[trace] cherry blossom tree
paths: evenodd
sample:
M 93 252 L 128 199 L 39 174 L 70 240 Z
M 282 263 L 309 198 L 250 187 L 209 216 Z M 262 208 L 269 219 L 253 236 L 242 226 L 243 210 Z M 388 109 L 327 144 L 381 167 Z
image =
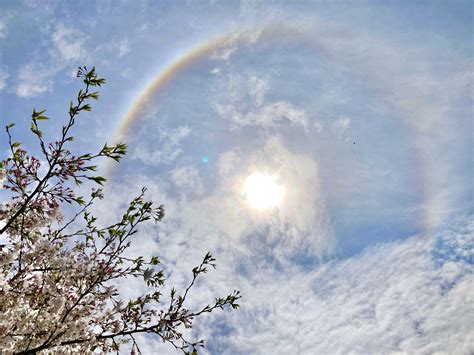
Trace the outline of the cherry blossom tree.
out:
M 8 191 L 9 200 L 0 205 L 0 347 L 6 353 L 26 354 L 45 352 L 78 353 L 119 351 L 121 344 L 130 343 L 132 354 L 141 353 L 135 335 L 145 333 L 153 335 L 186 354 L 196 354 L 199 347 L 204 345 L 204 340 L 192 341 L 186 339 L 182 329 L 191 328 L 196 318 L 219 309 L 237 309 L 240 296 L 238 290 L 196 310 L 189 309 L 186 304 L 190 290 L 199 276 L 215 266 L 215 260 L 210 253 L 206 254 L 201 263 L 192 270 L 191 283 L 181 292 L 173 288 L 166 302 L 161 299 L 165 277 L 157 255 L 146 260 L 141 256 L 130 258 L 126 252 L 135 240 L 138 226 L 148 221 L 158 223 L 164 218 L 164 206 L 156 206 L 145 198 L 145 187 L 131 202 L 121 218 L 115 223 L 106 227 L 99 227 L 98 218 L 91 213 L 91 206 L 104 195 L 101 188 L 92 189 L 88 199 L 78 195 L 73 186 L 89 181 L 99 187 L 107 181 L 96 173 L 95 159 L 103 157 L 119 161 L 126 152 L 126 145 L 122 143 L 110 146 L 106 144 L 99 152 L 75 155 L 67 148 L 73 139 L 72 130 L 79 115 L 91 110 L 91 100 L 99 99 L 99 93 L 93 90 L 105 83 L 104 79 L 98 77 L 95 68 L 80 67 L 77 75 L 85 84 L 70 105 L 67 120 L 57 141 L 47 143 L 40 128 L 40 123 L 49 119 L 43 111 L 32 110 L 31 130 L 38 142 L 41 159 L 32 156 L 12 136 L 13 123 L 6 126 L 10 157 L 0 162 L 0 185 Z M 140 278 L 146 285 L 147 291 L 137 299 L 125 299 L 117 289 L 117 282 L 127 278 Z M 60 208 L 65 202 L 75 206 L 75 213 L 65 219 Z

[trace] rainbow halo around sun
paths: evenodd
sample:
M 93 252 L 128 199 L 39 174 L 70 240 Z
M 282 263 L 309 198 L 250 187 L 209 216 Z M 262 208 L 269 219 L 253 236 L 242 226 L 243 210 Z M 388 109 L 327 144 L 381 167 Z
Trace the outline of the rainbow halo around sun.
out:
M 255 172 L 247 177 L 244 183 L 244 190 L 249 206 L 256 209 L 268 209 L 279 205 L 285 193 L 284 187 L 276 182 L 276 177 L 274 176 L 258 172 Z

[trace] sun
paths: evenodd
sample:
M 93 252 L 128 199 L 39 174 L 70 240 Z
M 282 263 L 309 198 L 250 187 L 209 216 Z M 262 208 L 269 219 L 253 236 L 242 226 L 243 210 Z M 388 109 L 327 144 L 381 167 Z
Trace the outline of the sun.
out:
M 276 177 L 274 176 L 258 172 L 255 172 L 247 177 L 244 183 L 244 190 L 249 206 L 256 209 L 266 209 L 278 206 L 284 195 L 285 191 L 284 187 L 276 182 Z

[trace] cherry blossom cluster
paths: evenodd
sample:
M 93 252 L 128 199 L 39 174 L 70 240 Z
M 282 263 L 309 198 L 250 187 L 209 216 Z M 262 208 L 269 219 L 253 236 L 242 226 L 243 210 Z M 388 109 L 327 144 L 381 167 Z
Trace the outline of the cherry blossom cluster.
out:
M 96 167 L 92 162 L 99 157 L 107 157 L 118 161 L 126 152 L 126 145 L 122 143 L 111 146 L 106 145 L 96 154 L 73 155 L 67 148 L 72 139 L 71 132 L 79 113 L 91 110 L 90 100 L 98 100 L 99 94 L 91 89 L 105 83 L 104 79 L 98 78 L 94 68 L 80 67 L 77 76 L 83 80 L 84 86 L 70 105 L 67 122 L 62 128 L 61 139 L 47 145 L 38 123 L 49 119 L 43 111 L 32 110 L 31 131 L 37 138 L 42 155 L 42 160 L 32 156 L 17 142 L 12 141 L 12 123 L 5 128 L 9 139 L 10 157 L 0 162 L 0 186 L 8 191 L 11 198 L 0 206 L 0 348 L 7 353 L 23 354 L 45 352 L 78 353 L 119 351 L 121 344 L 132 342 L 132 353 L 141 353 L 134 335 L 142 333 L 153 334 L 186 354 L 196 354 L 198 347 L 205 345 L 202 340 L 192 341 L 185 340 L 182 329 L 191 328 L 196 318 L 215 309 L 238 308 L 239 291 L 235 291 L 224 298 L 216 298 L 214 302 L 197 310 L 187 309 L 186 304 L 188 293 L 200 274 L 207 272 L 209 266 L 215 268 L 215 260 L 210 253 L 206 254 L 200 265 L 192 270 L 192 280 L 182 294 L 172 288 L 169 304 L 164 305 L 161 299 L 165 276 L 159 267 L 160 261 L 156 255 L 147 260 L 140 256 L 133 258 L 125 256 L 139 225 L 147 221 L 160 222 L 164 217 L 165 211 L 162 205 L 157 207 L 145 198 L 145 187 L 130 203 L 120 220 L 113 225 L 100 227 L 96 216 L 90 213 L 90 207 L 104 195 L 101 189 L 93 189 L 87 199 L 76 194 L 73 187 L 88 181 L 101 185 L 107 182 L 105 178 L 95 175 Z M 117 281 L 128 278 L 140 278 L 148 290 L 137 299 L 123 299 L 116 286 Z M 61 205 L 66 202 L 78 206 L 75 214 L 66 219 L 61 212 Z

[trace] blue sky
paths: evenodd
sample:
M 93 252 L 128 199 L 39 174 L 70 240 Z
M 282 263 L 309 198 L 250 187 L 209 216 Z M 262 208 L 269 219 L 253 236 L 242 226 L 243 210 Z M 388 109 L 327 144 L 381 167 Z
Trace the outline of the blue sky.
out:
M 27 133 L 32 108 L 46 108 L 53 119 L 45 131 L 53 139 L 79 84 L 74 75 L 78 65 L 94 66 L 108 80 L 92 113 L 79 119 L 74 147 L 81 151 L 100 147 L 105 142 L 123 140 L 129 144 L 129 153 L 120 165 L 103 165 L 101 169 L 110 178 L 105 203 L 96 207 L 104 222 L 113 221 L 129 198 L 144 185 L 149 186 L 149 197 L 166 206 L 167 216 L 158 227 L 145 227 L 135 251 L 142 254 L 159 253 L 170 275 L 170 284 L 185 285 L 192 266 L 209 250 L 215 254 L 220 268 L 196 289 L 195 303 L 239 287 L 243 294 L 242 309 L 236 313 L 208 317 L 195 328 L 195 335 L 208 337 L 207 353 L 279 354 L 423 352 L 468 353 L 474 351 L 472 297 L 468 290 L 473 287 L 473 221 L 472 3 L 465 1 L 359 1 L 355 2 L 289 1 L 31 1 L 2 1 L 0 20 L 0 123 L 16 122 L 16 135 L 33 150 L 35 142 Z M 242 189 L 247 176 L 257 171 L 272 174 L 287 191 L 279 206 L 257 211 L 249 207 Z M 152 339 L 145 339 L 148 354 L 155 348 L 172 351 Z M 132 281 L 120 286 L 128 294 L 138 291 Z M 0 139 L 6 155 L 6 136 Z

